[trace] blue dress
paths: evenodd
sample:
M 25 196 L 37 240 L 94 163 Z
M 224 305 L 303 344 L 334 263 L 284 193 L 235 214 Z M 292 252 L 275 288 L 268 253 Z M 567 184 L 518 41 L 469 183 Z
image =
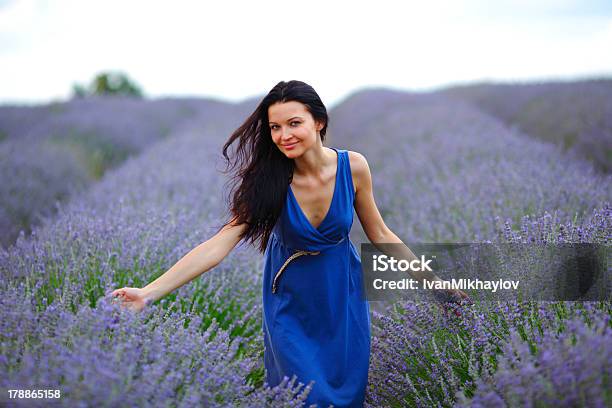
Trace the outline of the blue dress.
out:
M 289 378 L 296 374 L 298 381 L 307 384 L 314 380 L 313 387 L 306 401 L 307 405 L 316 404 L 320 407 L 363 407 L 367 383 L 370 351 L 370 326 L 369 303 L 365 300 L 361 264 L 357 250 L 348 237 L 353 221 L 353 206 L 355 195 L 347 150 L 335 149 L 338 160 L 335 185 L 331 206 L 319 227 L 314 228 L 302 211 L 290 187 L 288 191 L 284 207 L 272 232 L 264 255 L 263 306 L 264 360 L 267 382 L 271 387 L 279 384 L 285 375 Z

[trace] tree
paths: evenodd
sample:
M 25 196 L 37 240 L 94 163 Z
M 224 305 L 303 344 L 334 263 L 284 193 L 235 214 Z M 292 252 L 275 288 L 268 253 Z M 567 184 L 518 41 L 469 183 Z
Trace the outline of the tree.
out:
M 77 84 L 73 84 L 73 97 L 78 98 L 93 95 L 122 95 L 143 98 L 143 93 L 139 86 L 132 81 L 123 72 L 117 72 L 111 71 L 109 72 L 103 72 L 98 74 L 87 87 Z

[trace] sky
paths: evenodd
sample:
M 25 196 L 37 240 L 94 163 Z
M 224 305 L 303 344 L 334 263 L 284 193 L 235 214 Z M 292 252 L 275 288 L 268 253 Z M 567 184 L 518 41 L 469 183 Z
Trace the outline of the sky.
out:
M 297 79 L 312 85 L 327 106 L 332 107 L 353 92 L 370 87 L 383 87 L 411 91 L 426 91 L 450 85 L 482 81 L 568 80 L 595 77 L 612 77 L 612 1 L 529 0 L 401 1 L 376 0 L 234 1 L 77 0 L 0 0 L 0 104 L 38 104 L 70 98 L 73 83 L 88 84 L 98 72 L 122 71 L 140 86 L 147 97 L 210 97 L 233 102 L 265 94 L 279 81 Z

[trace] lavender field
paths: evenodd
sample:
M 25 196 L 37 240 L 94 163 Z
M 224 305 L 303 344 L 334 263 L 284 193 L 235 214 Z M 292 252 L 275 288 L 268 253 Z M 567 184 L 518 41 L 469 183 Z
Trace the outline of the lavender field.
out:
M 487 83 L 450 87 L 441 91 L 442 94 L 471 102 L 486 112 L 499 118 L 510 127 L 515 127 L 530 137 L 535 137 L 555 144 L 566 150 L 571 150 L 593 163 L 598 170 L 608 173 L 612 172 L 612 90 L 611 79 L 602 78 L 572 82 L 557 82 L 494 84 Z
M 261 303 L 263 256 L 250 246 L 240 245 L 217 267 L 135 315 L 110 302 L 105 295 L 119 286 L 143 286 L 164 272 L 192 248 L 212 236 L 226 215 L 220 146 L 255 106 L 257 99 L 238 104 L 209 105 L 193 102 L 137 108 L 105 101 L 137 123 L 123 128 L 94 109 L 89 124 L 102 130 L 99 136 L 120 150 L 130 142 L 133 154 L 108 167 L 99 180 L 83 178 L 80 190 L 72 192 L 27 234 L 19 235 L 14 245 L 0 248 L 0 372 L 1 404 L 19 404 L 8 400 L 8 389 L 60 389 L 62 394 L 57 406 L 298 407 L 316 383 L 302 384 L 290 380 L 272 389 L 264 384 Z M 612 175 L 601 171 L 583 155 L 517 129 L 469 100 L 439 93 L 413 94 L 381 89 L 357 92 L 331 110 L 327 145 L 362 152 L 370 162 L 376 201 L 388 226 L 405 242 L 528 242 L 545 243 L 588 242 L 610 245 L 612 233 Z M 435 304 L 406 302 L 391 303 L 372 304 L 372 351 L 366 403 L 367 407 L 534 406 L 611 406 L 612 336 L 612 308 L 610 302 L 480 303 L 461 307 L 461 317 L 443 313 Z M 5 129 L 18 129 L 39 142 L 49 137 L 42 117 L 49 106 L 27 111 L 0 111 L 0 127 L 7 136 L 0 144 L 6 153 L 2 174 L 16 179 L 10 182 L 34 192 L 50 183 L 49 189 L 62 190 L 62 180 L 77 180 L 81 164 L 62 159 L 62 167 L 53 167 L 54 181 L 30 186 L 29 174 L 47 170 L 36 158 L 62 154 L 51 149 L 38 153 L 7 146 L 21 139 Z M 351 238 L 356 245 L 368 241 L 355 215 Z M 58 120 L 47 128 L 70 129 L 75 120 Z M 2 191 L 2 203 L 12 202 L 14 189 Z M 153 112 L 156 120 L 131 113 L 131 109 Z M 189 115 L 176 106 L 192 106 Z M 22 406 L 37 406 L 33 399 Z
M 190 99 L 164 99 L 149 101 L 125 97 L 110 98 L 99 96 L 34 107 L 0 106 L 0 175 L 3 181 L 0 187 L 0 229 L 4 232 L 0 238 L 0 245 L 7 246 L 13 243 L 22 228 L 27 236 L 31 231 L 31 227 L 41 223 L 44 218 L 55 215 L 56 201 L 65 202 L 102 177 L 107 170 L 118 166 L 130 157 L 134 156 L 187 125 L 193 120 L 204 121 L 208 129 L 219 126 L 219 121 L 214 119 L 230 114 L 237 107 L 219 101 Z

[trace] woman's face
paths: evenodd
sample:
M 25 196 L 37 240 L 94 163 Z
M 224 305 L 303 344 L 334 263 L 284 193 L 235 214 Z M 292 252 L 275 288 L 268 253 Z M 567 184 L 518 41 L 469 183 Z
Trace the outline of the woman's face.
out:
M 281 151 L 289 158 L 293 158 L 301 156 L 304 152 L 316 144 L 319 137 L 318 133 L 324 125 L 316 122 L 304 104 L 296 101 L 289 101 L 282 103 L 276 103 L 269 106 L 268 111 L 269 126 L 273 141 Z

